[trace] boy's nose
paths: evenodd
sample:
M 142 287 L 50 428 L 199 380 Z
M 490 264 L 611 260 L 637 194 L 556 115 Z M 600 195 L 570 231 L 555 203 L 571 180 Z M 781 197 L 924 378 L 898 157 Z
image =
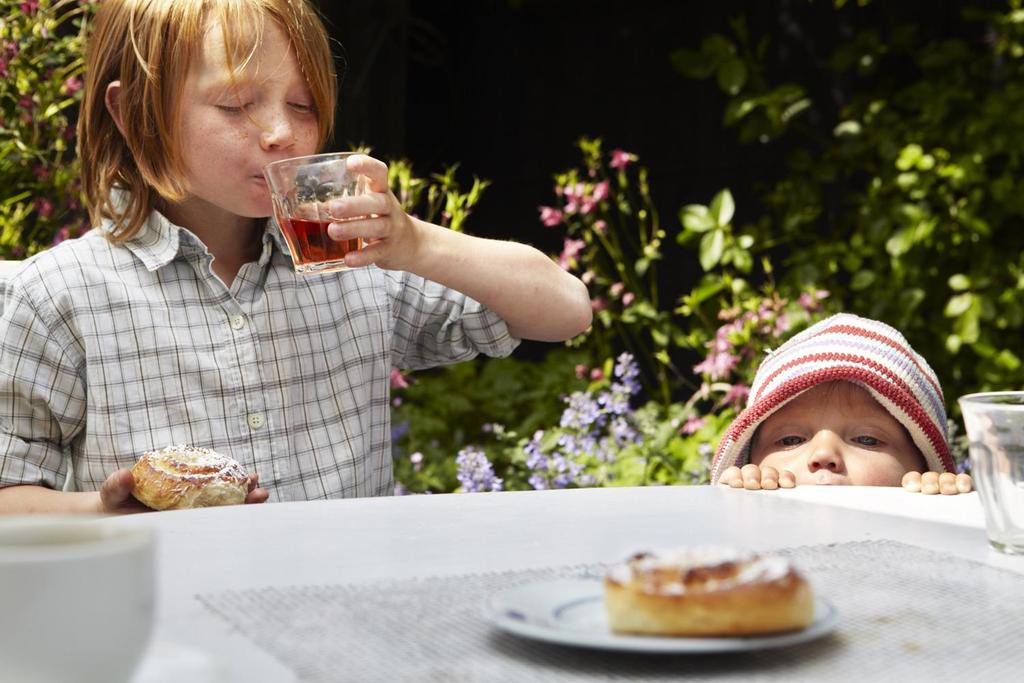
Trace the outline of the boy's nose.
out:
M 811 443 L 811 453 L 807 461 L 808 471 L 813 472 L 824 469 L 833 472 L 840 472 L 843 468 L 843 460 L 841 452 L 841 442 L 838 436 L 830 432 L 824 431 L 815 435 Z
M 290 147 L 295 143 L 295 133 L 287 117 L 279 115 L 264 123 L 260 136 L 261 147 L 266 151 Z

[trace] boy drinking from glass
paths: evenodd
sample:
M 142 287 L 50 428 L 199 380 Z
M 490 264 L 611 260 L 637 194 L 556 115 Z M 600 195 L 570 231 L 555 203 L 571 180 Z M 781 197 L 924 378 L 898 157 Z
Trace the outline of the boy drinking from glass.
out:
M 507 356 L 523 338 L 553 341 L 573 337 L 589 325 L 592 311 L 584 285 L 531 246 L 458 234 L 405 214 L 388 188 L 386 164 L 364 155 L 350 160 L 348 170 L 368 177 L 370 193 L 339 202 L 336 217 L 374 216 L 330 226 L 332 239 L 367 238 L 372 244 L 347 260 L 350 271 L 308 276 L 295 274 L 273 213 L 263 169 L 270 162 L 315 153 L 331 135 L 337 81 L 326 31 L 308 0 L 104 0 L 97 12 L 87 50 L 86 83 L 78 131 L 84 193 L 95 230 L 27 260 L 3 286 L 0 298 L 0 511 L 128 512 L 143 509 L 133 497 L 130 467 L 145 450 L 181 443 L 211 448 L 236 458 L 252 474 L 248 502 L 382 495 L 393 491 L 388 398 L 390 367 L 423 368 L 484 355 Z

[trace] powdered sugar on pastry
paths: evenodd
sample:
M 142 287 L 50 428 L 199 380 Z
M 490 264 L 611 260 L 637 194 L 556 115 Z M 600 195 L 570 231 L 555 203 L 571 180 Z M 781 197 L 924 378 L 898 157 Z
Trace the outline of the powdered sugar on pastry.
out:
M 201 507 L 243 503 L 248 492 L 248 478 L 240 463 L 211 449 L 195 447 L 182 444 L 143 453 L 132 469 L 134 484 L 133 495 L 147 506 L 159 510 Z

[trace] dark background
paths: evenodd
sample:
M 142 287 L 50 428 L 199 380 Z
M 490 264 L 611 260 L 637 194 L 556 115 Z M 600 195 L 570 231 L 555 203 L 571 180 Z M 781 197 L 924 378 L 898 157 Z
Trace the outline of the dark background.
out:
M 651 172 L 651 187 L 665 227 L 673 234 L 681 205 L 708 202 L 716 191 L 728 185 L 739 199 L 738 223 L 756 217 L 755 189 L 782 173 L 787 141 L 741 146 L 721 122 L 726 97 L 712 80 L 691 80 L 673 70 L 669 57 L 676 47 L 696 48 L 709 32 L 729 33 L 729 19 L 745 13 L 752 35 L 771 35 L 766 59 L 773 82 L 796 81 L 808 87 L 817 104 L 807 120 L 832 128 L 837 108 L 857 85 L 831 82 L 824 64 L 835 45 L 858 29 L 909 21 L 939 38 L 980 30 L 961 21 L 962 2 L 935 0 L 875 0 L 865 8 L 849 7 L 837 14 L 830 0 L 724 0 L 695 2 L 658 0 L 322 0 L 319 4 L 347 66 L 342 84 L 334 149 L 367 143 L 381 159 L 408 157 L 422 176 L 457 161 L 464 184 L 474 175 L 494 181 L 467 226 L 477 235 L 516 238 L 553 253 L 560 249 L 562 232 L 539 225 L 537 205 L 554 203 L 552 174 L 579 163 L 575 142 L 582 135 L 603 137 L 606 150 L 618 147 L 636 153 Z M 689 286 L 697 268 L 683 268 L 679 287 Z M 970 4 L 1005 5 L 982 0 Z

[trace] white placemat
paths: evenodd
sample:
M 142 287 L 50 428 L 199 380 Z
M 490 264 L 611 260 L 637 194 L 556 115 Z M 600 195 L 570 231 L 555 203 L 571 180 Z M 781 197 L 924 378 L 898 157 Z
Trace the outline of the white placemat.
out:
M 817 593 L 835 605 L 840 613 L 837 631 L 823 639 L 782 649 L 724 655 L 656 656 L 593 651 L 526 640 L 493 629 L 480 608 L 489 595 L 513 585 L 543 579 L 601 573 L 603 566 L 575 567 L 399 581 L 367 585 L 297 586 L 197 595 L 202 604 L 307 681 L 663 681 L 749 681 L 772 680 L 799 681 L 1016 681 L 1024 648 L 1024 576 L 889 540 L 801 547 L 785 551 L 808 576 Z

